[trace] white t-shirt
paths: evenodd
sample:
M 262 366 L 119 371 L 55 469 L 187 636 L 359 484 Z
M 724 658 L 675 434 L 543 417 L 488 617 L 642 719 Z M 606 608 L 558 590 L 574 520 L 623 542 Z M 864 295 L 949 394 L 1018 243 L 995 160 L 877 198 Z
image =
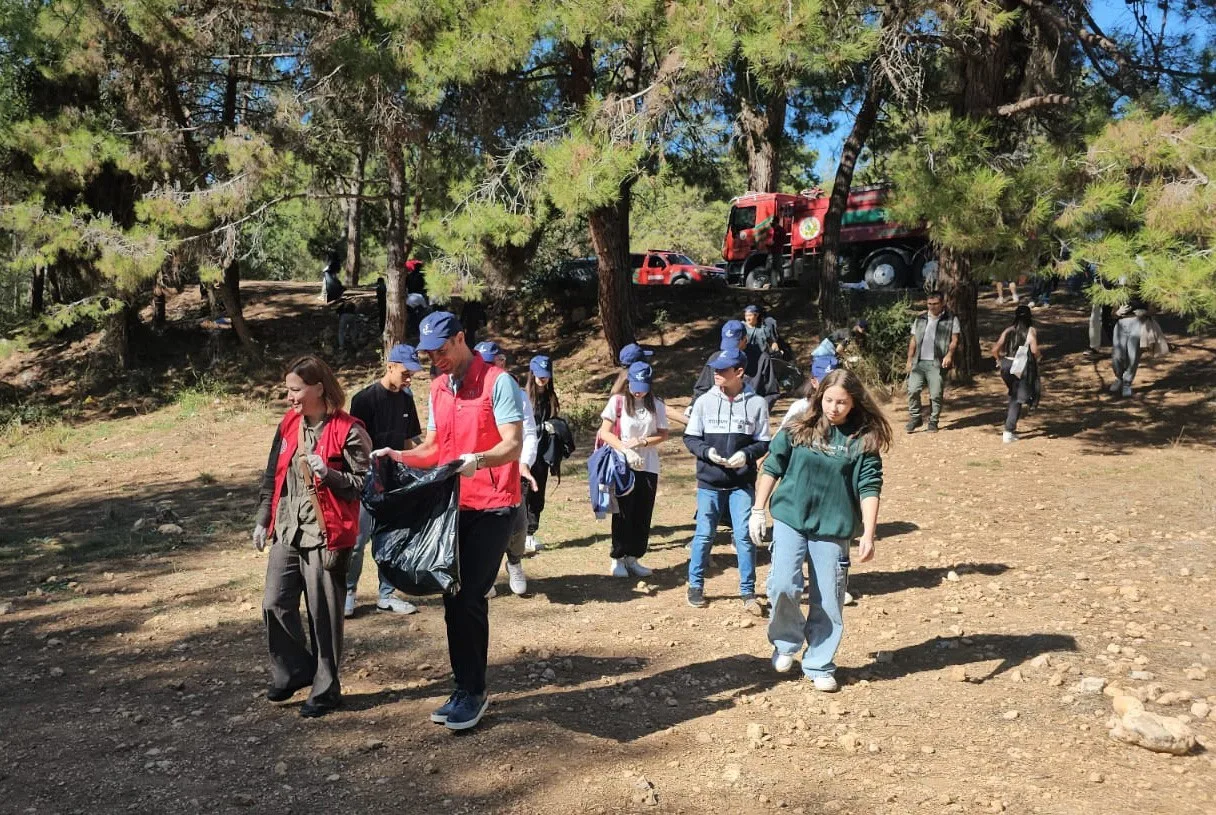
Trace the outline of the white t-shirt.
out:
M 668 428 L 666 407 L 662 400 L 655 398 L 655 410 L 653 414 L 644 407 L 640 400 L 636 400 L 636 412 L 631 416 L 624 410 L 625 400 L 624 395 L 613 395 L 601 415 L 601 419 L 616 423 L 619 417 L 620 425 L 619 438 L 623 441 L 655 435 L 659 430 Z M 635 449 L 643 459 L 642 471 L 659 474 L 659 455 L 656 448 L 648 446 Z
M 782 420 L 781 424 L 778 429 L 779 432 L 787 427 L 789 423 L 810 408 L 810 398 L 800 398 L 791 404 Z
M 919 348 L 918 360 L 935 360 L 934 340 L 940 316 L 936 317 L 928 313 L 925 330 Z M 960 333 L 960 324 L 957 317 L 953 317 L 951 333 L 956 334 Z M 915 321 L 911 330 L 912 336 L 916 336 Z

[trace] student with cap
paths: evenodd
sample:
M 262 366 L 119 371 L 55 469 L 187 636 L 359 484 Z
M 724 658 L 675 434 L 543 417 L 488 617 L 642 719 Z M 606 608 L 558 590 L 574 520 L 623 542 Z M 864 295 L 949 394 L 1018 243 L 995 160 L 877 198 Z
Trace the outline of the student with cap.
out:
M 780 383 L 777 378 L 769 354 L 749 344 L 745 324 L 737 320 L 730 320 L 723 325 L 721 331 L 720 351 L 736 349 L 744 352 L 746 359 L 744 378 L 744 386 L 763 399 L 770 410 L 780 394 Z M 710 390 L 715 384 L 715 372 L 710 363 L 717 357 L 716 352 L 705 365 L 694 387 L 693 394 L 694 402 Z M 691 415 L 691 406 L 685 411 L 685 415 Z
M 775 321 L 762 319 L 761 309 L 756 305 L 750 304 L 744 308 L 744 323 L 748 346 L 767 353 L 776 353 L 780 350 L 777 338 Z
M 561 441 L 554 438 L 554 420 L 560 418 L 560 403 L 555 390 L 552 359 L 546 355 L 536 355 L 529 361 L 529 370 L 524 390 L 525 401 L 532 406 L 537 432 L 537 460 L 525 462 L 530 470 L 532 478 L 525 496 L 527 508 L 527 532 L 525 542 L 525 553 L 534 554 L 544 548 L 536 537 L 545 504 L 547 481 L 551 471 L 544 460 L 540 460 L 540 452 Z
M 657 446 L 668 438 L 668 424 L 665 404 L 652 393 L 653 368 L 644 361 L 634 361 L 626 371 L 627 388 L 624 393 L 611 395 L 601 415 L 602 421 L 599 435 L 603 442 L 621 453 L 634 473 L 634 488 L 627 495 L 617 496 L 618 512 L 612 515 L 612 530 L 609 574 L 613 577 L 649 577 L 653 572 L 639 561 L 647 552 L 654 504 L 656 499 L 660 462 Z
M 381 378 L 359 391 L 351 400 L 351 415 L 360 420 L 370 436 L 373 448 L 410 449 L 421 441 L 422 432 L 410 385 L 414 373 L 423 369 L 416 350 L 408 344 L 397 344 L 389 351 L 385 372 Z M 352 617 L 356 609 L 356 591 L 363 567 L 364 549 L 374 530 L 374 520 L 366 508 L 361 508 L 358 533 L 347 575 L 347 591 L 343 616 Z M 416 606 L 394 596 L 394 588 L 380 572 L 377 610 L 407 615 L 418 611 Z
M 610 395 L 622 395 L 628 392 L 628 370 L 631 365 L 640 362 L 645 362 L 652 356 L 654 352 L 643 348 L 634 342 L 623 347 L 617 355 L 622 369 L 618 372 L 617 378 L 610 390 Z
M 476 727 L 488 706 L 486 680 L 489 640 L 489 605 L 486 595 L 493 584 L 508 543 L 514 511 L 521 501 L 519 462 L 523 437 L 522 393 L 513 378 L 502 370 L 489 365 L 467 345 L 461 322 L 452 313 L 439 311 L 428 315 L 421 324 L 419 349 L 441 373 L 431 384 L 427 434 L 421 445 L 405 452 L 386 448 L 375 451 L 375 455 L 388 455 L 410 466 L 433 466 L 459 459 L 462 465 L 459 507 L 460 591 L 443 597 L 449 654 L 456 687 L 448 701 L 431 714 L 431 720 L 456 731 Z
M 704 580 L 718 519 L 725 510 L 730 512 L 738 560 L 740 593 L 744 609 L 755 616 L 763 614 L 755 597 L 755 545 L 749 537 L 747 520 L 753 503 L 758 461 L 766 454 L 770 438 L 768 406 L 763 398 L 745 388 L 744 375 L 746 356 L 739 348 L 722 350 L 710 362 L 715 381 L 714 386 L 694 403 L 683 438 L 686 447 L 696 458 L 697 494 L 697 525 L 691 548 L 689 567 L 688 604 L 697 608 L 705 608 Z

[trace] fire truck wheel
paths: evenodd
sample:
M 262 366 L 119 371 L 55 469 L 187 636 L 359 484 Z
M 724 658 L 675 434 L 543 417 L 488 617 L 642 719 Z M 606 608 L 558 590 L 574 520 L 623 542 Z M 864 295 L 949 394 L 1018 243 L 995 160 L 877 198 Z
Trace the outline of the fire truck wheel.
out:
M 764 268 L 755 268 L 747 273 L 745 280 L 745 288 L 750 289 L 767 289 L 771 287 L 771 281 L 767 272 Z
M 865 268 L 864 279 L 870 289 L 891 289 L 906 285 L 906 281 L 908 269 L 906 261 L 897 251 L 880 251 L 868 259 Z

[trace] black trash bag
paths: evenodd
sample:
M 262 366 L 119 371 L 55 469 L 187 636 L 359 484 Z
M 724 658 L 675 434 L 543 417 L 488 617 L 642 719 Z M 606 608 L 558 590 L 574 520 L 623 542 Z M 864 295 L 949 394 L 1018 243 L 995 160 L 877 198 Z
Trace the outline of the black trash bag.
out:
M 459 558 L 459 459 L 431 470 L 412 468 L 384 457 L 374 460 L 363 490 L 362 502 L 375 521 L 372 537 L 372 555 L 387 580 L 398 590 L 413 595 L 456 594 L 460 587 Z

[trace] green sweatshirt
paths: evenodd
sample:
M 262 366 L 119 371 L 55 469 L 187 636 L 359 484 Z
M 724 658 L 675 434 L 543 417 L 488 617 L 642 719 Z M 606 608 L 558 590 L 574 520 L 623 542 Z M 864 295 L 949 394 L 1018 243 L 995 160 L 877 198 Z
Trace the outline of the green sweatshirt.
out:
M 852 539 L 863 532 L 860 504 L 862 498 L 880 495 L 883 481 L 882 458 L 878 453 L 865 453 L 861 442 L 848 436 L 838 428 L 833 428 L 826 447 L 814 448 L 794 444 L 787 429 L 780 431 L 772 441 L 762 472 L 780 480 L 770 498 L 770 510 L 773 517 L 810 539 Z

